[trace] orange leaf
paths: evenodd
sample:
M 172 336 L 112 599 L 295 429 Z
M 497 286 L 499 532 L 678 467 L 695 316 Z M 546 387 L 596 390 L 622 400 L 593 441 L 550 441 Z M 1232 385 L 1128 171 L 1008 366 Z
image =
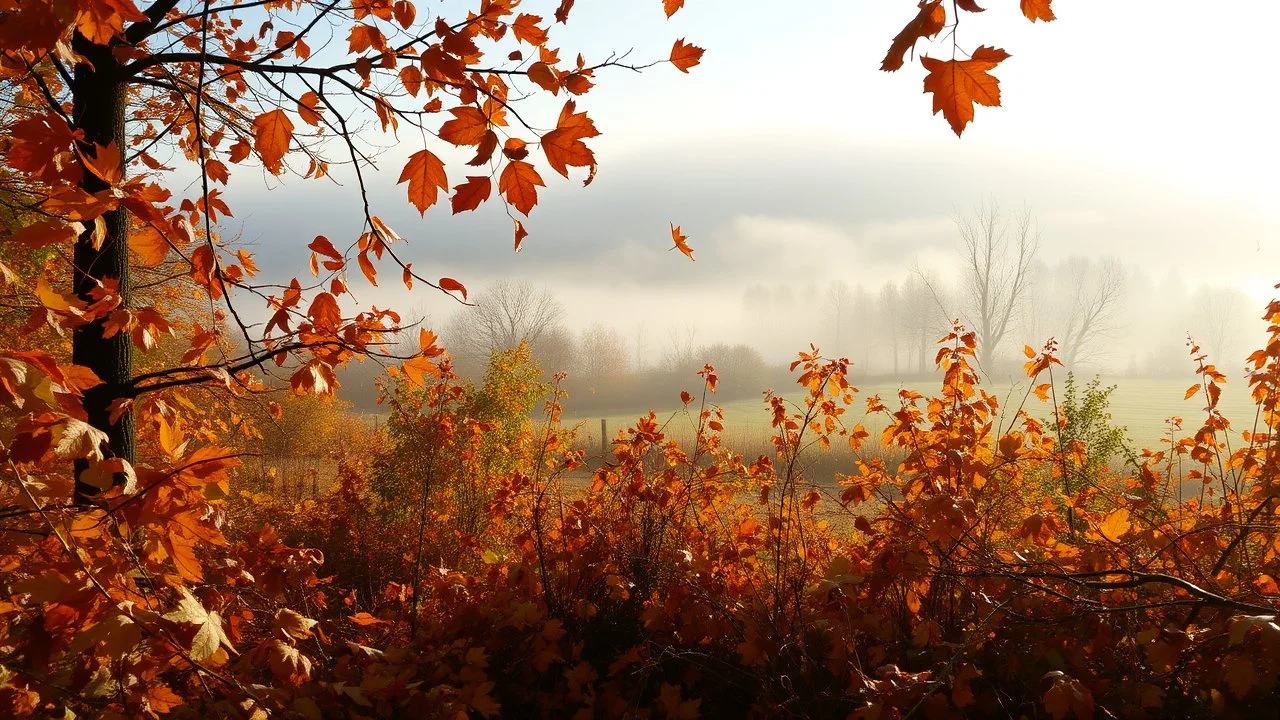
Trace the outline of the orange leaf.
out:
M 451 202 L 454 214 L 475 209 L 490 196 L 492 183 L 489 177 L 483 176 L 468 176 L 466 182 L 455 187 Z
M 314 252 L 333 258 L 336 260 L 341 260 L 342 256 L 325 236 L 317 236 L 307 247 Z
M 664 11 L 667 17 L 670 17 L 683 7 L 685 0 L 663 0 Z
M 11 242 L 32 249 L 36 249 L 57 244 L 69 244 L 75 241 L 80 230 L 74 225 L 56 219 L 45 219 L 33 223 L 22 228 L 8 238 L 6 242 Z
M 410 201 L 423 215 L 425 210 L 436 202 L 439 189 L 448 190 L 448 183 L 443 162 L 428 150 L 424 149 L 413 154 L 404 168 L 397 184 L 408 182 L 407 194 Z
M 361 612 L 349 617 L 349 618 L 355 625 L 366 626 L 377 624 L 387 624 L 387 621 L 377 618 L 366 612 Z
M 515 37 L 519 40 L 535 47 L 545 45 L 548 38 L 547 32 L 537 25 L 543 19 L 539 16 L 521 13 L 511 25 L 511 29 Z
M 1186 391 L 1184 395 L 1184 400 L 1190 399 L 1200 391 L 1201 387 L 1198 383 L 1189 387 Z
M 1107 515 L 1099 526 L 1099 531 L 1107 540 L 1115 540 L 1129 531 L 1132 525 L 1130 521 L 1130 515 L 1128 510 L 1124 508 L 1120 508 Z
M 970 60 L 939 60 L 925 56 L 921 58 L 922 63 L 929 72 L 924 82 L 924 92 L 934 94 L 933 110 L 935 114 L 942 112 L 956 134 L 960 136 L 967 124 L 974 119 L 974 104 L 992 107 L 1000 106 L 999 80 L 987 72 L 1010 56 L 1004 50 L 983 46 L 976 49 Z
M 675 226 L 672 222 L 671 227 L 671 235 L 675 246 L 671 249 L 677 249 L 687 256 L 691 261 L 695 260 L 692 249 L 686 242 L 688 237 L 682 234 L 680 226 Z
M 590 167 L 596 165 L 593 153 L 582 141 L 583 133 L 581 127 L 559 127 L 547 133 L 541 138 L 541 145 L 550 166 L 564 177 L 568 177 L 567 166 Z
M 371 285 L 377 286 L 376 275 L 376 270 L 368 256 L 368 252 L 361 252 L 357 257 L 359 267 Z
M 684 39 L 679 39 L 674 43 L 669 60 L 675 67 L 683 72 L 687 73 L 690 68 L 700 63 L 703 54 L 705 50 L 697 46 L 685 44 Z
M 933 0 L 929 2 L 921 2 L 918 14 L 895 37 L 888 52 L 882 62 L 881 71 L 894 71 L 903 67 L 905 55 L 914 49 L 919 40 L 935 36 L 942 31 L 946 22 L 946 13 L 941 0 Z
M 546 186 L 537 171 L 531 164 L 521 161 L 512 161 L 507 164 L 502 173 L 499 184 L 499 190 L 513 206 L 523 214 L 527 216 L 537 202 L 537 186 Z
M 162 234 L 153 227 L 147 226 L 129 234 L 129 246 L 138 256 L 138 261 L 147 266 L 154 266 L 163 262 L 170 248 L 169 244 Z
M 467 290 L 461 283 L 454 279 L 446 277 L 442 277 L 438 282 L 440 288 L 448 292 L 456 292 L 460 293 L 464 301 L 467 299 Z
M 439 132 L 439 137 L 447 142 L 461 146 L 467 146 L 478 145 L 488 130 L 489 123 L 488 119 L 480 109 L 470 106 L 450 108 L 449 112 L 454 115 L 454 119 L 445 122 Z
M 417 96 L 421 89 L 423 81 L 423 77 L 420 69 L 415 65 L 410 64 L 403 67 L 400 71 L 399 76 L 405 88 L 406 92 L 413 96 Z
M 529 79 L 544 89 L 554 94 L 558 92 L 559 84 L 555 75 L 550 66 L 542 62 L 535 62 L 529 66 L 526 72 Z
M 1025 17 L 1034 22 L 1039 20 L 1047 22 L 1052 21 L 1056 18 L 1051 6 L 1053 0 L 1021 0 L 1021 9 Z
M 520 220 L 514 220 L 514 251 L 518 253 L 521 250 L 523 241 L 528 235 L 528 233 Z
M 298 103 L 298 111 L 299 115 L 303 121 L 313 126 L 317 126 L 321 125 L 320 104 L 319 96 L 313 91 L 309 91 L 301 96 Z
M 268 170 L 274 174 L 278 174 L 283 171 L 282 161 L 289 148 L 294 126 L 284 110 L 278 108 L 256 117 L 253 122 L 255 137 L 255 148 L 261 157 Z

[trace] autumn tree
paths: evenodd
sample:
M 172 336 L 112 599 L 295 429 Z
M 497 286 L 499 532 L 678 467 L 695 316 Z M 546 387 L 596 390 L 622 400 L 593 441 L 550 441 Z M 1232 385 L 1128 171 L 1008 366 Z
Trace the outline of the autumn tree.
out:
M 139 397 L 151 392 L 212 381 L 235 385 L 237 375 L 271 363 L 293 365 L 292 383 L 299 391 L 331 392 L 335 368 L 357 355 L 379 351 L 379 337 L 400 323 L 394 311 L 345 311 L 348 266 L 376 284 L 379 266 L 390 266 L 407 287 L 417 283 L 467 297 L 461 282 L 427 277 L 399 257 L 400 235 L 378 218 L 377 200 L 367 192 L 378 134 L 409 130 L 418 137 L 399 176 L 411 204 L 423 214 L 444 197 L 456 214 L 492 198 L 509 209 L 516 249 L 527 235 L 524 223 L 545 183 L 537 161 L 566 178 L 577 172 L 589 183 L 597 165 L 587 142 L 600 132 L 577 104 L 607 68 L 646 68 L 615 55 L 592 62 L 551 45 L 551 21 L 567 22 L 573 2 L 560 3 L 553 18 L 515 11 L 514 1 L 484 0 L 450 18 L 421 14 L 412 2 L 266 3 L 156 1 L 142 8 L 130 0 L 87 0 L 81 3 L 22 2 L 0 8 L 0 49 L 5 80 L 25 105 L 12 122 L 4 160 L 32 195 L 27 204 L 41 218 L 15 236 L 21 245 L 66 247 L 70 292 L 44 293 L 41 312 L 72 327 L 72 361 L 103 381 L 84 391 L 88 425 L 104 433 L 110 454 L 127 460 L 134 456 L 134 411 Z M 310 249 L 313 281 L 256 282 L 253 258 L 223 234 L 223 221 L 232 214 L 222 190 L 238 167 L 256 164 L 269 176 L 295 174 L 316 180 L 336 172 L 356 186 L 363 226 L 357 238 L 293 240 Z M 221 328 L 203 327 L 190 333 L 190 351 L 184 365 L 135 374 L 133 329 L 164 330 L 135 300 L 137 267 L 163 263 L 172 254 L 213 303 L 222 305 L 239 350 L 227 350 Z M 165 180 L 174 159 L 195 167 L 195 195 L 176 198 Z M 534 96 L 561 97 L 558 116 L 534 119 L 518 109 Z M 680 40 L 667 60 L 684 72 L 697 63 L 702 51 Z M 270 321 L 256 328 L 245 317 L 244 302 L 256 299 L 270 306 Z M 444 157 L 476 169 L 449 173 Z M 51 275 L 48 288 L 64 286 Z
M 545 368 L 553 372 L 566 369 L 572 355 L 572 340 L 564 326 L 564 307 L 548 289 L 535 287 L 524 281 L 502 280 L 489 285 L 473 296 L 473 306 L 459 308 L 450 320 L 445 335 L 453 352 L 468 369 L 484 369 L 493 353 L 515 349 L 523 342 L 528 344 L 533 354 Z
M 1054 337 L 1059 340 L 1064 366 L 1074 369 L 1079 362 L 1096 362 L 1107 352 L 1106 341 L 1118 331 L 1125 290 L 1125 270 L 1115 258 L 1092 259 L 1073 255 L 1052 267 L 1038 267 L 1034 273 L 1034 302 L 1028 302 L 1022 311 L 1032 319 L 1024 328 L 1031 337 Z
M 1014 327 L 1022 305 L 1028 298 L 1031 290 L 1032 270 L 1039 241 L 1039 234 L 1029 210 L 1012 217 L 1004 214 L 993 200 L 978 207 L 971 214 L 958 217 L 954 220 L 962 242 L 961 265 L 963 289 L 962 314 L 970 320 L 981 341 L 978 361 L 981 368 L 988 373 L 993 370 L 993 359 L 1010 329 Z

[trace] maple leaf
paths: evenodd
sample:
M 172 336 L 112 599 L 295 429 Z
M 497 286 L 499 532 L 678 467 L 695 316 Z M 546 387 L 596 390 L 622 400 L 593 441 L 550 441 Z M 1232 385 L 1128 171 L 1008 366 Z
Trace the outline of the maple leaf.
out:
M 535 47 L 545 45 L 548 39 L 547 31 L 537 26 L 542 20 L 541 16 L 521 13 L 511 25 L 512 33 L 518 40 Z
M 946 25 L 946 12 L 941 0 L 932 0 L 920 3 L 918 14 L 895 36 L 881 66 L 881 70 L 890 72 L 900 69 L 904 64 L 906 54 L 914 49 L 919 40 L 936 36 Z
M 274 618 L 274 628 L 296 639 L 305 639 L 312 636 L 311 629 L 317 624 L 316 620 L 304 617 L 300 613 L 288 608 L 279 609 Z
M 677 249 L 688 257 L 691 261 L 695 260 L 692 248 L 687 244 L 688 236 L 681 234 L 681 227 L 671 223 L 671 235 L 674 242 L 674 247 L 670 249 Z
M 684 6 L 685 0 L 663 0 L 664 12 L 668 18 L 672 16 Z
M 669 60 L 675 67 L 683 72 L 688 73 L 689 69 L 699 64 L 705 51 L 704 49 L 693 45 L 686 44 L 683 38 L 677 40 L 674 44 L 670 55 Z
M 550 166 L 564 177 L 568 177 L 568 166 L 595 168 L 595 156 L 582 140 L 599 134 L 584 113 L 573 113 L 571 101 L 566 107 L 568 114 L 562 112 L 560 126 L 541 137 L 541 145 Z
M 939 60 L 925 56 L 921 60 L 928 73 L 924 81 L 924 92 L 934 94 L 933 113 L 941 112 L 959 137 L 969 122 L 974 119 L 974 104 L 992 107 L 1000 106 L 999 80 L 987 72 L 1010 56 L 1004 50 L 983 46 L 978 48 L 968 60 Z
M 984 12 L 986 10 L 978 5 L 977 6 L 976 0 L 956 0 L 956 4 L 959 8 L 969 12 L 976 13 Z
M 438 189 L 448 190 L 448 182 L 443 162 L 429 150 L 424 149 L 413 154 L 405 166 L 397 184 L 408 182 L 407 194 L 411 203 L 423 214 L 438 199 Z
M 282 160 L 288 151 L 294 127 L 286 112 L 282 109 L 278 108 L 255 117 L 253 123 L 255 138 L 254 146 L 268 170 L 274 174 L 280 174 L 283 170 Z
M 206 610 L 196 598 L 185 588 L 179 588 L 181 597 L 177 608 L 163 616 L 165 620 L 181 624 L 195 625 L 197 629 L 192 639 L 189 654 L 198 662 L 211 658 L 222 646 L 234 652 L 234 648 L 222 628 L 221 618 L 217 613 Z
M 310 678 L 312 664 L 310 659 L 298 651 L 296 647 L 284 643 L 278 640 L 273 640 L 268 646 L 267 655 L 268 665 L 275 676 L 284 683 L 295 686 L 300 685 Z
M 499 190 L 514 207 L 523 214 L 527 216 L 537 202 L 537 186 L 546 186 L 537 171 L 531 164 L 521 161 L 512 161 L 507 164 L 502 173 L 499 183 Z
M 489 128 L 489 120 L 480 109 L 472 106 L 453 107 L 449 111 L 455 118 L 445 122 L 441 127 L 438 134 L 441 139 L 459 146 L 470 146 L 479 145 L 484 138 Z
M 1057 19 L 1051 7 L 1052 0 L 1020 0 L 1021 9 L 1025 17 L 1033 22 L 1038 21 L 1043 21 L 1048 22 Z
M 485 176 L 468 176 L 466 182 L 454 187 L 454 193 L 451 200 L 453 214 L 476 209 L 480 204 L 488 199 L 491 193 L 492 184 L 490 178 Z

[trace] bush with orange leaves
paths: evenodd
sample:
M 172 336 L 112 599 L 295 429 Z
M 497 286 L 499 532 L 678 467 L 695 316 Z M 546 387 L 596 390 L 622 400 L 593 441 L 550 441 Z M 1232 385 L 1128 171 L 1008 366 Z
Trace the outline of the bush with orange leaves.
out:
M 250 717 L 899 717 L 1251 717 L 1274 701 L 1280 664 L 1280 629 L 1276 617 L 1280 553 L 1275 515 L 1280 387 L 1280 303 L 1270 305 L 1268 344 L 1249 359 L 1258 423 L 1237 435 L 1216 407 L 1224 375 L 1194 351 L 1206 422 L 1193 436 L 1144 453 L 1132 477 L 1086 472 L 1087 447 L 1062 440 L 1064 416 L 1046 424 L 1021 407 L 1003 410 L 972 368 L 975 338 L 958 325 L 940 347 L 941 393 L 931 398 L 903 389 L 895 399 L 859 398 L 846 362 L 804 352 L 793 366 L 803 396 L 797 403 L 770 393 L 774 453 L 746 459 L 723 446 L 724 417 L 714 402 L 715 370 L 701 371 L 702 393 L 682 395 L 686 410 L 663 422 L 650 413 L 614 438 L 612 458 L 581 482 L 582 460 L 559 425 L 559 393 L 552 388 L 545 421 L 533 422 L 520 356 L 499 359 L 494 381 L 473 389 L 443 370 L 430 384 L 392 396 L 401 429 L 359 438 L 341 458 L 338 481 L 317 502 L 223 512 L 230 458 L 209 446 L 174 454 L 88 509 L 54 505 L 49 457 L 8 451 L 17 493 L 6 512 L 5 591 L 0 701 L 12 716 L 41 715 L 63 708 L 100 715 L 224 713 Z M 871 439 L 863 422 L 878 413 L 888 422 L 877 442 L 904 457 L 895 468 L 868 451 L 837 487 L 805 478 L 805 458 L 839 443 L 859 452 Z M 1026 362 L 1031 391 L 1052 398 L 1053 343 Z M 1214 489 L 1182 501 L 1173 489 L 1187 480 Z M 688 423 L 693 441 L 677 443 L 672 423 Z M 21 428 L 37 438 L 38 416 Z

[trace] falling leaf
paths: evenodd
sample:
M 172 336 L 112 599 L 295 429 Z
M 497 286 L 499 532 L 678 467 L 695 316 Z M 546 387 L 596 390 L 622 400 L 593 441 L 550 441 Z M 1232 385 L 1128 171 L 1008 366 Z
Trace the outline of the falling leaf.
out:
M 691 261 L 695 260 L 692 248 L 687 244 L 688 236 L 682 235 L 680 226 L 675 226 L 671 222 L 671 235 L 675 246 L 671 249 L 677 249 L 688 257 Z
M 664 11 L 667 17 L 671 17 L 684 6 L 685 0 L 663 0 Z

